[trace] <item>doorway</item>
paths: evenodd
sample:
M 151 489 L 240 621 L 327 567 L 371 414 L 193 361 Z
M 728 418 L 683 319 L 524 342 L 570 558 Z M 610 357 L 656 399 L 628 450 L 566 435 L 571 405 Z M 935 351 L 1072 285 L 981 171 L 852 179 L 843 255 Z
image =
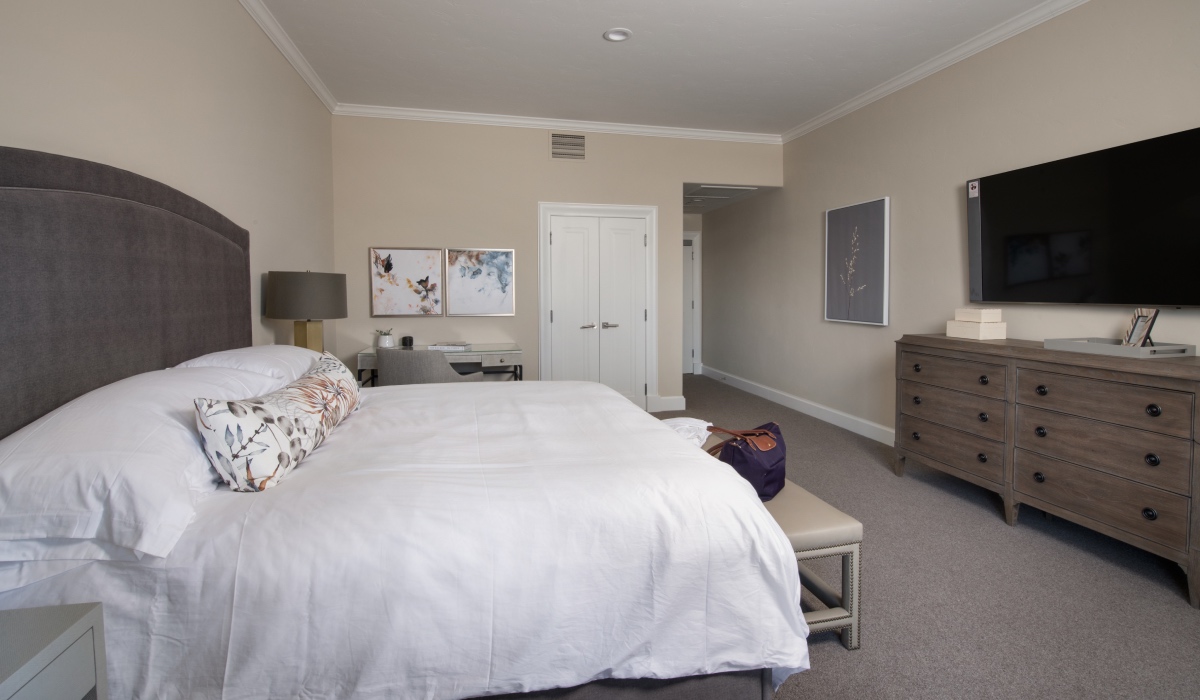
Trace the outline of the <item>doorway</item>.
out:
M 656 285 L 657 208 L 613 205 L 539 204 L 540 339 L 540 375 L 542 379 L 598 381 L 611 387 L 644 409 L 657 393 Z
M 702 362 L 701 355 L 701 326 L 702 304 L 701 277 L 702 264 L 701 233 L 684 231 L 683 238 L 682 282 L 682 369 L 684 374 L 697 373 Z

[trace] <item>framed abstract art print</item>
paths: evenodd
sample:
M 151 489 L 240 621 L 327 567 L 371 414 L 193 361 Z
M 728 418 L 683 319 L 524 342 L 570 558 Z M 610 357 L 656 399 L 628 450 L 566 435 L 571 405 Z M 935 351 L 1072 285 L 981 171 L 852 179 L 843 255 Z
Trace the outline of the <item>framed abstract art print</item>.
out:
M 375 317 L 402 316 L 443 316 L 443 251 L 438 249 L 392 248 L 369 248 L 369 276 L 371 288 L 370 316 Z

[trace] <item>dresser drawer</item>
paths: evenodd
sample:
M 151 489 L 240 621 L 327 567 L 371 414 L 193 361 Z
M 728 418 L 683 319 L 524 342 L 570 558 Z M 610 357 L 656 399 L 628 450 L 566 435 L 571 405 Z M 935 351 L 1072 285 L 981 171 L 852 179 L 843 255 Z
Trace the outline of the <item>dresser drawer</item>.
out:
M 912 452 L 925 455 L 937 461 L 996 483 L 1002 483 L 1004 447 L 1002 443 L 910 416 L 902 415 L 900 419 L 896 445 Z
M 520 352 L 515 352 L 502 354 L 496 353 L 482 353 L 482 365 L 485 367 L 497 367 L 510 366 L 518 364 L 522 364 Z
M 902 355 L 900 371 L 901 379 L 918 382 L 1003 400 L 1005 394 L 1006 366 L 995 365 L 948 358 L 905 351 Z
M 1136 385 L 1084 378 L 1032 370 L 1019 369 L 1018 373 L 1017 390 L 1018 403 L 1190 439 L 1192 431 L 1194 394 Z
M 1190 499 L 1182 496 L 1044 456 L 1018 449 L 1015 453 L 1015 489 L 1019 492 L 1177 550 L 1185 550 L 1187 543 L 1187 528 Z
M 908 381 L 901 381 L 901 408 L 902 413 L 982 436 L 992 440 L 1003 441 L 1005 437 L 1005 411 L 1006 405 L 1004 401 Z
M 1188 440 L 1019 405 L 1017 412 L 1016 447 L 1047 455 L 1184 495 L 1190 494 L 1192 443 Z

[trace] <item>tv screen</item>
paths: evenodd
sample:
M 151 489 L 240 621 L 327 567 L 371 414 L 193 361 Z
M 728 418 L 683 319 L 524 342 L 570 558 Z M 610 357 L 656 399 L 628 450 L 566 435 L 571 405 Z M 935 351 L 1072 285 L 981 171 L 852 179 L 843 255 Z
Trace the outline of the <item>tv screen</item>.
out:
M 972 180 L 967 183 L 971 302 L 1016 302 L 1126 305 L 1131 306 L 1200 306 L 1200 128 Z

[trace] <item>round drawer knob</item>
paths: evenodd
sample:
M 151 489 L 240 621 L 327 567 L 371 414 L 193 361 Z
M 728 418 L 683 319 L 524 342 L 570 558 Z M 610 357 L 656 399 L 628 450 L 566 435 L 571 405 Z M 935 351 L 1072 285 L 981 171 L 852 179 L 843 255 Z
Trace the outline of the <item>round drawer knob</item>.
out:
M 1039 437 L 1046 437 L 1047 433 L 1047 429 L 1041 426 L 1035 427 L 1035 434 Z
M 918 363 L 917 363 L 913 365 L 913 371 L 918 373 L 921 372 L 922 368 L 920 364 Z
M 1153 404 L 1148 405 L 1145 410 L 1148 415 L 1152 417 L 1158 417 L 1162 414 L 1162 410 L 1160 406 L 1152 403 Z
M 981 375 L 978 380 L 981 385 L 986 385 L 989 383 L 989 379 L 987 375 Z
M 985 412 L 981 412 L 978 417 L 981 422 L 988 422 L 989 418 L 989 415 Z
M 979 453 L 977 456 L 978 461 L 982 463 L 987 463 L 988 459 L 987 455 L 983 453 Z
M 1148 453 L 1144 459 L 1145 463 L 1150 466 L 1155 467 L 1159 466 L 1161 463 L 1159 456 L 1153 453 Z
M 922 400 L 920 396 L 914 396 L 912 399 L 913 404 L 918 405 L 922 404 Z
M 1041 472 L 1034 472 L 1034 478 L 1036 482 L 1041 483 L 1045 482 L 1046 476 Z
M 1142 510 L 1142 516 L 1146 519 L 1152 521 L 1157 519 L 1158 515 L 1155 509 L 1148 507 Z
M 1048 393 L 1048 388 L 1044 385 L 1038 385 L 1034 391 L 1040 396 L 1046 396 Z
M 912 434 L 912 438 L 915 440 L 919 441 L 920 439 L 920 433 L 916 431 L 915 430 Z

